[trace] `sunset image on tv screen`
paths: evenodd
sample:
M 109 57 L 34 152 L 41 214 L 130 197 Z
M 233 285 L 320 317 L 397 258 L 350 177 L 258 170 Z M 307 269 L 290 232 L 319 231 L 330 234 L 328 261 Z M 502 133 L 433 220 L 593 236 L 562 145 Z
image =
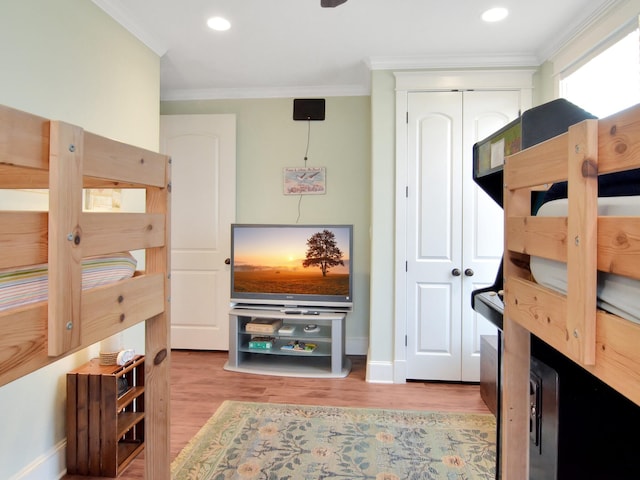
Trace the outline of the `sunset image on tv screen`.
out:
M 349 241 L 349 229 L 337 227 L 326 228 L 320 227 L 276 227 L 272 228 L 258 227 L 237 228 L 234 233 L 234 291 L 240 292 L 286 294 L 349 296 L 349 264 L 350 260 Z

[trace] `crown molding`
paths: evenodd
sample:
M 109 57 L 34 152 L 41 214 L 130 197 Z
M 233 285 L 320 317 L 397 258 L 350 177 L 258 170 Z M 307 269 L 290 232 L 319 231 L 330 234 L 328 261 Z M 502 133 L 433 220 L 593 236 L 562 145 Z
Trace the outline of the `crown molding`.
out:
M 438 55 L 395 57 L 369 57 L 365 62 L 370 70 L 405 70 L 451 68 L 495 68 L 532 67 L 538 66 L 540 63 L 536 55 L 520 54 L 493 54 L 487 55 L 465 54 L 459 55 Z
M 250 99 L 308 97 L 328 97 L 351 96 L 367 96 L 371 94 L 369 85 L 337 85 L 333 86 L 298 86 L 251 88 L 222 88 L 200 89 L 166 89 L 161 91 L 160 97 L 161 101 L 207 100 L 222 99 Z
M 584 12 L 583 16 L 577 18 L 573 23 L 568 25 L 564 35 L 559 35 L 551 40 L 537 52 L 537 56 L 541 59 L 541 63 L 545 61 L 553 59 L 557 54 L 581 36 L 588 32 L 600 22 L 604 20 L 616 10 L 625 4 L 638 3 L 627 0 L 609 0 L 592 11 L 588 11 Z
M 472 69 L 448 70 L 440 69 L 405 71 L 394 72 L 396 83 L 396 91 L 430 90 L 475 89 L 533 89 L 533 76 L 535 72 L 534 68 L 520 68 Z
M 161 41 L 138 24 L 130 19 L 130 16 L 121 9 L 115 6 L 107 0 L 92 0 L 95 5 L 96 5 L 115 20 L 119 24 L 128 31 L 161 58 L 168 50 L 167 46 Z

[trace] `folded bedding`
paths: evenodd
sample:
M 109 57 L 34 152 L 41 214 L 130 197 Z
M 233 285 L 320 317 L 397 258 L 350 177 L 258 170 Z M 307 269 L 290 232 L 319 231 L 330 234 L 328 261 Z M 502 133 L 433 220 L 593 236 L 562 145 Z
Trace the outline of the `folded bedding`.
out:
M 16 269 L 8 269 L 0 270 L 0 311 L 47 300 L 48 294 L 48 266 L 47 263 L 23 267 Z M 85 258 L 82 263 L 82 290 L 116 282 L 133 276 L 137 265 L 135 258 L 127 252 L 114 254 L 97 256 Z
M 597 304 L 599 308 L 622 317 L 633 322 L 640 323 L 640 280 L 610 273 L 598 272 L 597 287 Z M 531 271 L 536 282 L 547 287 L 566 294 L 567 290 L 567 269 L 565 263 L 538 257 L 532 256 L 530 262 Z M 620 196 L 618 197 L 603 197 L 598 199 L 598 216 L 640 216 L 640 196 Z M 541 206 L 536 215 L 541 216 L 566 216 L 568 204 L 567 199 L 559 199 L 548 202 Z

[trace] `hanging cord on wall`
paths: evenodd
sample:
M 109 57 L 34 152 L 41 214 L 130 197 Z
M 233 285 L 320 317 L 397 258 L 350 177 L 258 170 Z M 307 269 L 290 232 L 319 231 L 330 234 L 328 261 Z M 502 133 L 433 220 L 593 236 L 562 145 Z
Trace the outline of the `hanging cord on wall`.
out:
M 306 169 L 307 165 L 308 155 L 310 143 L 310 130 L 311 122 L 312 121 L 308 120 L 307 144 L 306 146 L 304 158 L 304 166 Z M 304 194 L 300 193 L 298 203 L 298 215 L 296 220 L 296 224 L 298 223 L 301 215 L 301 203 L 303 195 Z

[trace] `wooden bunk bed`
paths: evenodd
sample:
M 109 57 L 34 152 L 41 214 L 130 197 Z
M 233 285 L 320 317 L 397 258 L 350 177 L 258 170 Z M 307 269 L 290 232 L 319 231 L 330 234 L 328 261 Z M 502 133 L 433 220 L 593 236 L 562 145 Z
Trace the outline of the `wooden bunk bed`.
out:
M 586 120 L 570 127 L 568 132 L 506 158 L 504 173 L 505 249 L 504 264 L 504 336 L 501 471 L 505 480 L 528 478 L 529 432 L 530 407 L 529 399 L 530 333 L 536 336 L 638 405 L 640 399 L 640 324 L 597 308 L 596 282 L 599 271 L 640 279 L 640 216 L 598 216 L 598 175 L 640 168 L 640 105 L 600 120 Z M 561 181 L 568 181 L 568 214 L 565 218 L 532 216 L 531 193 Z M 531 257 L 542 257 L 566 263 L 567 295 L 536 283 L 531 276 L 530 261 Z
M 0 189 L 49 189 L 49 209 L 45 212 L 23 211 L 0 211 L 0 270 L 43 264 L 48 264 L 48 301 L 41 301 L 0 311 L 0 387 L 10 382 L 141 322 L 145 321 L 145 470 L 146 478 L 169 479 L 169 351 L 169 266 L 170 174 L 168 157 L 93 134 L 70 124 L 46 119 L 0 105 Z M 82 262 L 85 257 L 143 249 L 145 253 L 145 270 L 116 283 L 82 290 Z M 83 188 L 133 188 L 146 190 L 146 210 L 142 213 L 82 212 Z

